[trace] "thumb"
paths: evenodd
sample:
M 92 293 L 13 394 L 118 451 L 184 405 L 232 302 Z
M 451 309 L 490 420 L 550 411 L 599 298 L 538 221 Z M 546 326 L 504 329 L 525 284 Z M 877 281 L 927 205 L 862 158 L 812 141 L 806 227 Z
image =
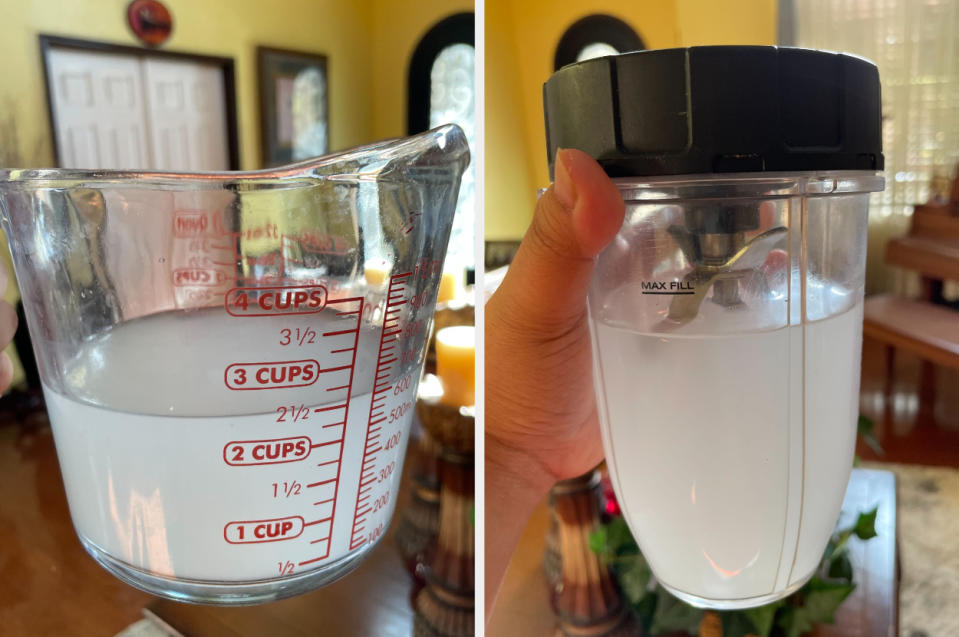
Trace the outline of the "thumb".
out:
M 583 316 L 587 291 L 592 273 L 595 256 L 610 242 L 622 225 L 624 214 L 624 203 L 618 190 L 596 161 L 582 151 L 562 148 L 557 154 L 555 165 L 555 182 L 538 201 L 531 225 L 524 237 L 501 288 L 505 297 L 512 299 L 510 317 L 528 329 L 552 331 L 566 327 Z

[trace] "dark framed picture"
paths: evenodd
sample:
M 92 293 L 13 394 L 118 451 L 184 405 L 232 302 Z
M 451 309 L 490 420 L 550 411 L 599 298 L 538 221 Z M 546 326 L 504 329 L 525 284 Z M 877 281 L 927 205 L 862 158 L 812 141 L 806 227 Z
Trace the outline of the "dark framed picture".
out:
M 325 55 L 258 46 L 257 51 L 260 92 L 261 154 L 263 166 L 270 166 L 297 161 L 325 154 L 329 151 L 328 63 Z

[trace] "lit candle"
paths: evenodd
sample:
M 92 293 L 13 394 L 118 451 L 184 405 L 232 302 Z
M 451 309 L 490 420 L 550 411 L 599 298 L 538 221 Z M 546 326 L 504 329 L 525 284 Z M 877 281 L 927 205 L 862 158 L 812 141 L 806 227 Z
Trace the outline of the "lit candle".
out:
M 458 280 L 460 273 L 455 270 L 453 271 L 443 271 L 439 287 L 437 299 L 437 303 L 442 303 L 454 300 L 457 296 L 458 288 Z
M 369 262 L 365 264 L 364 270 L 364 274 L 367 284 L 372 287 L 383 287 L 390 273 L 390 266 L 385 262 L 379 263 Z
M 436 369 L 443 386 L 442 403 L 453 406 L 469 406 L 475 404 L 474 384 L 475 378 L 475 328 L 471 326 L 450 326 L 436 332 Z

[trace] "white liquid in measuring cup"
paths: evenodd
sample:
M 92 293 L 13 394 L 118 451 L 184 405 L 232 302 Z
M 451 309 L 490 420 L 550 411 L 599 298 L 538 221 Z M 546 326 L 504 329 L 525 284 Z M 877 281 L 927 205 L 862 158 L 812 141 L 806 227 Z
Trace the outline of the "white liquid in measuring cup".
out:
M 837 520 L 851 467 L 855 440 L 861 340 L 862 301 L 849 310 L 805 325 L 733 336 L 686 336 L 682 327 L 670 333 L 642 334 L 599 322 L 594 324 L 594 354 L 597 365 L 598 404 L 610 471 L 625 518 L 659 581 L 687 600 L 716 600 L 715 606 L 755 605 L 747 600 L 778 594 L 803 583 L 816 567 Z M 707 301 L 699 312 L 724 311 Z
M 74 398 L 44 387 L 74 525 L 83 540 L 116 561 L 164 577 L 212 582 L 240 582 L 294 576 L 329 565 L 380 538 L 394 509 L 417 383 L 420 355 L 403 355 L 395 322 L 373 329 L 360 318 L 358 301 L 342 304 L 332 301 L 318 314 L 237 319 L 221 309 L 167 313 L 129 321 L 84 346 L 65 371 L 65 384 Z

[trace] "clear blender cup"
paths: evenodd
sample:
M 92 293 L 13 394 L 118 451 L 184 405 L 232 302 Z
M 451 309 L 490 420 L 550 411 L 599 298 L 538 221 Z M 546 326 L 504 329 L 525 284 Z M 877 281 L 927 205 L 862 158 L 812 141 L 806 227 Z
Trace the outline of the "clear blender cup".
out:
M 150 592 L 181 601 L 226 604 L 254 603 L 285 597 L 324 585 L 354 569 L 382 536 L 393 513 L 418 383 L 461 176 L 470 158 L 462 130 L 447 126 L 410 138 L 373 145 L 270 171 L 192 174 L 62 170 L 0 171 L 0 214 L 8 236 L 38 364 L 74 526 L 89 554 L 120 579 Z
M 878 72 L 870 62 L 846 55 L 770 47 L 698 47 L 618 55 L 571 65 L 551 76 L 544 89 L 550 157 L 558 147 L 580 148 L 595 157 L 617 184 L 626 203 L 625 221 L 617 236 L 597 259 L 588 298 L 597 403 L 608 467 L 622 512 L 659 582 L 674 595 L 696 606 L 723 609 L 757 606 L 783 597 L 801 587 L 815 571 L 838 517 L 853 459 L 857 419 L 867 221 L 869 193 L 883 188 Z

